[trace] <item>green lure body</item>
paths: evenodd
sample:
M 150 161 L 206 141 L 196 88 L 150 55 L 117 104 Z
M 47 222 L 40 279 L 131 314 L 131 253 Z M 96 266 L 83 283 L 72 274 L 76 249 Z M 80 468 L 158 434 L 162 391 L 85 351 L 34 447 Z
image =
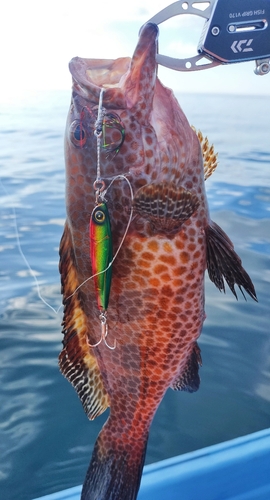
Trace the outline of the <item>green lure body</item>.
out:
M 95 287 L 97 301 L 99 310 L 105 312 L 108 307 L 112 274 L 112 267 L 111 265 L 113 256 L 112 247 L 111 227 L 108 210 L 106 205 L 103 201 L 95 207 L 91 215 L 89 232 L 90 240 L 90 257 L 92 265 L 92 271 Z

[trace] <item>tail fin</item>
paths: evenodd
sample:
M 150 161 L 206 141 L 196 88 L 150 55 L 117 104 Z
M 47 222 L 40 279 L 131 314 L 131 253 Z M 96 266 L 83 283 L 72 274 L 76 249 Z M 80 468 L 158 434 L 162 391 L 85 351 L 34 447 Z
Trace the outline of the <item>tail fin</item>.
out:
M 130 437 L 123 434 L 121 438 L 110 433 L 110 427 L 107 423 L 100 433 L 96 442 L 91 460 L 83 486 L 81 500 L 136 500 L 140 484 L 145 457 L 148 435 L 141 439 L 137 436 Z

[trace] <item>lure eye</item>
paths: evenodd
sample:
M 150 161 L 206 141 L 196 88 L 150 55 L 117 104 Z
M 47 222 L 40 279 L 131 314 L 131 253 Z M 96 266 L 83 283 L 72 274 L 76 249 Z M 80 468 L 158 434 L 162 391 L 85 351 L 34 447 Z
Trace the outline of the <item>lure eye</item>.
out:
M 106 217 L 103 211 L 99 209 L 97 210 L 96 211 L 93 216 L 95 221 L 97 224 L 101 224 L 105 221 Z
M 84 126 L 83 126 L 81 121 L 77 120 L 74 120 L 70 126 L 70 138 L 73 144 L 77 147 L 81 147 L 81 148 L 85 146 L 87 138 L 87 135 Z

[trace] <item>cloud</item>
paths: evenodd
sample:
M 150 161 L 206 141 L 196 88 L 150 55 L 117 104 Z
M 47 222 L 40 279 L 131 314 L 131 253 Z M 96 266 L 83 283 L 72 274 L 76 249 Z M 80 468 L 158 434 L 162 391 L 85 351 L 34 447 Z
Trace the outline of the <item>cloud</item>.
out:
M 12 2 L 5 2 L 1 8 L 1 20 L 0 41 L 2 49 L 1 58 L 1 71 L 0 93 L 2 101 L 8 93 L 15 95 L 24 89 L 70 89 L 71 79 L 68 69 L 68 61 L 75 56 L 94 58 L 115 58 L 123 56 L 131 56 L 135 47 L 140 27 L 157 12 L 169 4 L 171 0 L 132 0 L 124 3 L 119 0 L 99 0 L 95 2 L 84 0 L 77 2 L 73 0 L 16 0 Z M 173 88 L 200 91 L 213 91 L 218 88 L 222 91 L 248 92 L 270 94 L 269 76 L 254 77 L 251 69 L 246 70 L 247 64 L 241 64 L 221 69 L 220 73 L 216 70 L 203 71 L 195 74 L 181 74 L 160 68 L 160 75 L 165 75 L 165 84 L 169 80 Z M 178 16 L 160 25 L 160 52 L 173 57 L 194 56 L 204 21 L 196 16 Z M 222 81 L 218 84 L 216 75 L 221 75 Z

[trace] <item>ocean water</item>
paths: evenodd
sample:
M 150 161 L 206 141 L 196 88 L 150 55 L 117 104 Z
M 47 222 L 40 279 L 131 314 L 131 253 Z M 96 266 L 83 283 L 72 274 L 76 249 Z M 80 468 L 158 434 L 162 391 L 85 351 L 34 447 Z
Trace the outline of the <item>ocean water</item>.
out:
M 58 271 L 58 247 L 65 217 L 63 137 L 70 96 L 70 92 L 50 92 L 25 95 L 20 101 L 2 104 L 0 115 L 0 282 L 0 497 L 6 500 L 28 500 L 82 483 L 97 434 L 107 417 L 107 413 L 92 422 L 88 421 L 74 390 L 58 371 L 57 358 L 61 348 L 61 300 Z M 190 122 L 213 142 L 219 154 L 219 166 L 214 175 L 206 182 L 208 198 L 212 217 L 229 235 L 255 285 L 259 302 L 245 301 L 240 292 L 237 302 L 230 292 L 222 294 L 206 279 L 206 319 L 200 341 L 203 361 L 200 390 L 193 394 L 177 393 L 169 390 L 158 410 L 151 429 L 146 459 L 150 463 L 269 427 L 270 423 L 270 109 L 270 97 L 190 95 L 178 95 L 179 100 Z M 41 301 L 39 294 L 47 301 L 51 308 Z

